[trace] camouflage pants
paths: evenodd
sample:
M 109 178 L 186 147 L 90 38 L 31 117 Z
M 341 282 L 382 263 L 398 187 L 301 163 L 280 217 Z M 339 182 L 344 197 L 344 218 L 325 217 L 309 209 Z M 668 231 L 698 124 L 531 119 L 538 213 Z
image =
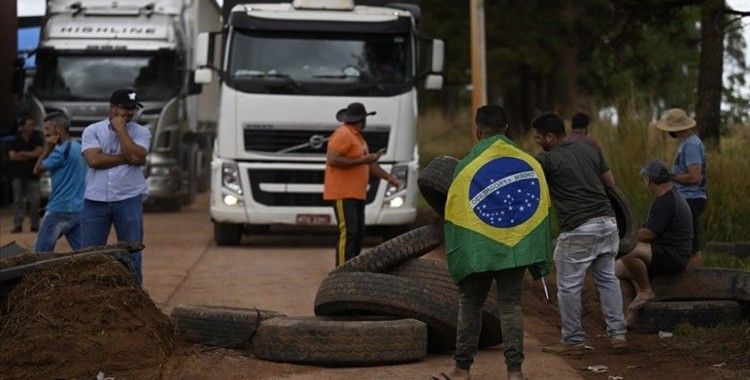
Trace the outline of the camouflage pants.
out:
M 524 358 L 523 351 L 523 318 L 521 302 L 523 283 L 526 267 L 522 267 L 503 270 L 470 274 L 459 283 L 459 312 L 457 324 L 456 349 L 454 359 L 458 368 L 469 369 L 477 352 L 481 325 L 482 309 L 493 279 L 496 281 L 498 290 L 498 309 L 501 321 L 501 327 L 503 339 L 503 348 L 507 367 L 509 371 L 520 370 Z

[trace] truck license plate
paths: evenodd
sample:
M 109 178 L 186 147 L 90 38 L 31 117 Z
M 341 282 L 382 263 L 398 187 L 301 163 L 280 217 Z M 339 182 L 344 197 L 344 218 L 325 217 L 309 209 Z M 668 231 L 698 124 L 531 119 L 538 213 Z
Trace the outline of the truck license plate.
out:
M 318 225 L 325 225 L 330 223 L 330 215 L 322 214 L 296 214 L 296 220 L 297 224 Z

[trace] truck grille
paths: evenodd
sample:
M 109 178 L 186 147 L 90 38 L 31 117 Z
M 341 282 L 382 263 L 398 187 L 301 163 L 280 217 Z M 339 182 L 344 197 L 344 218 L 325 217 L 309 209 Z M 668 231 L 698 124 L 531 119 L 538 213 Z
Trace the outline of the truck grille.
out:
M 301 146 L 310 143 L 314 136 L 322 137 L 327 139 L 330 135 L 332 131 L 298 130 L 270 130 L 244 129 L 244 144 L 246 151 L 253 151 L 296 154 L 302 153 L 307 154 L 325 154 L 328 143 L 324 142 L 317 148 L 309 145 Z M 387 148 L 389 135 L 389 130 L 383 131 L 363 131 L 362 135 L 367 143 L 370 152 L 375 152 L 382 148 Z M 289 149 L 297 146 L 300 146 L 296 149 Z
M 323 200 L 322 193 L 269 192 L 261 190 L 261 184 L 313 184 L 322 185 L 324 181 L 324 170 L 292 169 L 288 170 L 276 169 L 249 169 L 248 172 L 252 196 L 256 202 L 267 206 L 298 206 L 302 207 L 323 206 L 328 206 L 332 203 Z M 369 186 L 366 196 L 366 204 L 371 203 L 375 198 L 380 180 L 378 177 L 370 177 Z

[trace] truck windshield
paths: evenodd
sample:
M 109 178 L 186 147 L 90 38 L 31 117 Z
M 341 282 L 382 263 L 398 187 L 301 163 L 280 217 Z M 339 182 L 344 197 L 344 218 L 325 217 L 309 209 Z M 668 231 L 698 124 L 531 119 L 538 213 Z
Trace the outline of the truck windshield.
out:
M 42 99 L 63 100 L 108 100 L 112 92 L 119 88 L 134 88 L 141 101 L 156 101 L 167 100 L 177 95 L 181 87 L 182 80 L 180 66 L 174 53 L 141 55 L 68 55 L 56 54 L 51 51 L 41 51 L 37 61 L 38 66 L 33 84 L 33 93 Z
M 233 35 L 228 68 L 227 83 L 240 91 L 258 93 L 329 95 L 355 95 L 388 96 L 408 91 L 413 85 L 410 36 L 387 34 L 353 34 L 312 32 L 277 32 L 249 31 L 236 29 Z

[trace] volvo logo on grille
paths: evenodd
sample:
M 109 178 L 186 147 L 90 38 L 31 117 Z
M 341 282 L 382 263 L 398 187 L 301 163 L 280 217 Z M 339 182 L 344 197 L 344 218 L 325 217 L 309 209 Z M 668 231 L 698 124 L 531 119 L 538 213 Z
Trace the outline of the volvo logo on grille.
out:
M 309 146 L 314 149 L 321 149 L 326 140 L 326 138 L 322 135 L 314 135 L 312 136 L 311 136 L 308 142 Z

